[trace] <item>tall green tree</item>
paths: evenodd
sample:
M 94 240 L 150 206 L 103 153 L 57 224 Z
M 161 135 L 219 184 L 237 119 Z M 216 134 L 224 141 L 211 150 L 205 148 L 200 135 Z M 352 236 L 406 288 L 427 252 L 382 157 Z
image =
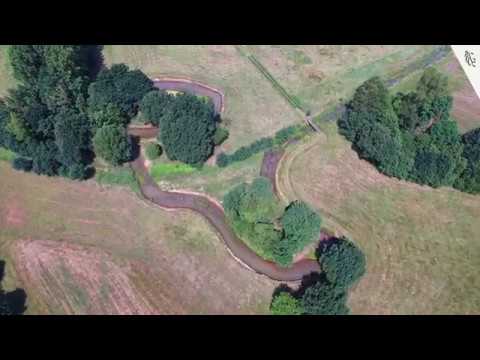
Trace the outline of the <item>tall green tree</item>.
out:
M 147 93 L 153 89 L 153 83 L 144 73 L 139 70 L 131 70 L 124 64 L 115 64 L 109 69 L 104 69 L 99 73 L 95 82 L 91 83 L 88 89 L 89 98 L 88 99 L 89 111 L 92 113 L 103 109 L 109 104 L 113 104 L 121 111 L 122 115 L 130 119 L 137 114 L 139 103 Z
M 287 292 L 281 292 L 274 297 L 270 306 L 270 310 L 272 315 L 302 315 L 304 311 L 301 302 L 292 295 Z
M 107 125 L 99 129 L 98 129 L 93 139 L 94 148 L 96 154 L 108 162 L 113 165 L 119 165 L 130 160 L 132 145 L 131 140 L 123 127 L 112 125 Z
M 347 295 L 346 290 L 326 281 L 318 281 L 306 289 L 301 299 L 301 302 L 306 315 L 348 315 L 350 311 L 346 305 Z
M 187 94 L 177 95 L 166 113 L 160 117 L 159 122 L 160 133 L 159 138 L 169 159 L 174 160 L 178 160 L 188 164 L 200 164 L 206 161 L 212 155 L 214 147 L 214 137 L 216 126 L 215 114 L 213 104 L 202 100 L 193 95 Z
M 325 246 L 321 250 L 319 257 L 319 263 L 326 278 L 330 283 L 340 288 L 347 288 L 356 282 L 366 271 L 366 261 L 365 256 L 361 250 L 347 238 L 344 237 L 339 239 L 335 239 L 332 243 Z

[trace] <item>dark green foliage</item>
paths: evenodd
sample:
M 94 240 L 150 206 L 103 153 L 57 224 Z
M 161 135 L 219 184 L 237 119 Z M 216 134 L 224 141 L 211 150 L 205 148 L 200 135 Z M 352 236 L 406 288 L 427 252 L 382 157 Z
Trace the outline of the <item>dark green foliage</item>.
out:
M 229 136 L 229 131 L 226 129 L 222 127 L 218 127 L 215 132 L 213 140 L 215 145 L 217 146 L 222 144 L 222 143 L 226 141 Z
M 285 291 L 280 293 L 273 297 L 270 307 L 270 312 L 271 310 L 272 315 L 300 315 L 304 313 L 304 311 L 301 302 L 288 292 Z
M 249 244 L 262 256 L 274 261 L 283 266 L 290 266 L 294 255 L 319 236 L 321 221 L 319 216 L 305 204 L 300 202 L 294 202 L 283 211 L 278 199 L 274 195 L 271 183 L 268 179 L 261 177 L 256 179 L 250 184 L 240 184 L 225 195 L 223 202 L 227 218 L 235 231 L 242 238 L 248 240 Z
M 463 156 L 466 160 L 466 167 L 454 185 L 457 189 L 471 193 L 480 193 L 480 127 L 464 134 L 462 138 L 462 141 L 464 145 Z
M 286 208 L 281 220 L 284 232 L 284 236 L 280 242 L 278 242 L 274 249 L 275 259 L 282 265 L 286 266 L 290 265 L 294 254 L 300 251 L 308 245 L 319 238 L 321 223 L 321 217 L 306 204 L 299 201 L 294 201 Z
M 124 64 L 115 64 L 109 69 L 102 70 L 98 75 L 96 81 L 91 84 L 88 89 L 89 98 L 88 99 L 89 108 L 91 112 L 102 110 L 108 104 L 113 104 L 121 111 L 124 116 L 130 119 L 136 115 L 138 108 L 138 103 L 142 100 L 145 95 L 153 89 L 153 83 L 148 77 L 139 70 L 131 70 Z
M 74 110 L 64 110 L 56 116 L 54 134 L 55 132 L 55 140 L 58 150 L 57 160 L 62 164 L 61 169 L 61 175 L 74 179 L 82 179 L 86 178 L 87 172 L 87 166 L 89 161 L 90 145 L 90 131 L 86 114 L 79 113 Z
M 172 160 L 178 160 L 188 164 L 200 164 L 207 160 L 213 152 L 214 145 L 213 141 L 216 125 L 213 103 L 203 101 L 195 96 L 189 94 L 177 95 L 166 113 L 159 120 L 159 126 L 160 130 L 159 139 L 163 146 L 166 154 Z
M 280 205 L 273 192 L 270 181 L 265 178 L 261 177 L 256 179 L 250 184 L 240 184 L 225 195 L 223 203 L 227 218 L 231 223 L 234 229 L 239 236 L 249 241 L 264 256 L 272 259 L 274 243 L 279 240 L 281 236 L 281 232 L 276 229 L 274 223 L 276 218 L 280 217 L 281 209 Z
M 338 288 L 346 289 L 356 282 L 365 272 L 366 262 L 363 252 L 348 239 L 344 237 L 343 238 L 331 240 L 328 244 L 323 246 L 320 250 L 318 260 L 327 280 Z
M 123 114 L 117 106 L 111 103 L 105 105 L 90 113 L 90 120 L 92 124 L 94 131 L 106 125 L 113 125 L 126 127 L 128 125 L 129 119 L 125 114 Z
M 12 165 L 14 169 L 23 171 L 27 172 L 31 171 L 33 164 L 32 165 L 32 160 L 22 157 L 17 157 L 12 161 Z
M 273 147 L 273 138 L 266 137 L 262 138 L 247 146 L 243 146 L 236 151 L 230 155 L 225 154 L 221 153 L 217 159 L 217 165 L 221 167 L 225 167 L 234 162 L 241 161 L 245 160 L 251 156 L 262 151 L 264 151 Z
M 93 139 L 94 148 L 96 154 L 108 162 L 113 165 L 119 165 L 130 160 L 131 156 L 132 144 L 130 138 L 123 127 L 112 125 L 107 125 L 97 130 L 97 131 Z
M 84 60 L 84 47 L 77 45 L 15 45 L 10 47 L 9 54 L 15 78 L 22 82 L 17 88 L 10 91 L 0 110 L 0 144 L 22 156 L 32 160 L 32 170 L 39 174 L 67 176 L 73 178 L 85 178 L 88 165 L 92 158 L 89 154 L 90 143 L 89 122 L 85 115 L 86 91 L 88 84 L 88 70 Z M 25 170 L 29 167 L 17 162 L 16 166 L 22 166 Z
M 146 156 L 149 160 L 153 160 L 157 158 L 162 154 L 162 150 L 161 146 L 157 143 L 148 143 L 145 149 Z
M 172 104 L 175 100 L 175 96 L 169 94 L 164 91 L 153 90 L 146 94 L 143 98 L 140 103 L 140 110 L 142 113 L 144 118 L 146 119 L 151 123 L 157 126 L 160 124 L 161 120 L 168 112 Z
M 281 129 L 275 133 L 275 138 L 274 136 L 275 142 L 276 144 L 280 145 L 284 144 L 298 133 L 298 127 L 296 126 L 291 126 Z
M 338 122 L 341 132 L 353 143 L 353 147 L 361 157 L 373 163 L 384 174 L 402 179 L 406 179 L 435 187 L 455 185 L 460 188 L 467 182 L 457 180 L 466 167 L 462 142 L 455 121 L 448 119 L 453 99 L 448 94 L 447 78 L 433 68 L 429 68 L 424 73 L 417 86 L 416 92 L 405 94 L 399 93 L 391 100 L 386 88 L 377 77 L 366 82 L 357 89 L 353 98 L 346 106 L 346 112 Z
M 301 299 L 301 302 L 306 315 L 348 315 L 350 312 L 346 304 L 347 298 L 347 293 L 344 289 L 326 281 L 318 281 L 306 289 Z

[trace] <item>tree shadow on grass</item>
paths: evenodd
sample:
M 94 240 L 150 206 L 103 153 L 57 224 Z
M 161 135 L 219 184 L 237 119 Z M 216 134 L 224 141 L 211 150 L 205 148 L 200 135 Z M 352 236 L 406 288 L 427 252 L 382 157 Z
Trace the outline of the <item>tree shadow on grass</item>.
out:
M 98 74 L 101 70 L 105 68 L 103 52 L 104 45 L 85 45 L 84 47 L 85 51 L 85 55 L 88 69 L 88 75 L 91 81 L 95 80 Z
M 26 301 L 27 297 L 26 292 L 22 289 L 18 288 L 13 291 L 2 294 L 2 288 L 1 283 L 4 277 L 5 271 L 5 261 L 0 260 L 0 296 L 4 296 L 4 299 L 7 304 L 11 314 L 14 315 L 20 315 L 24 313 L 27 309 L 26 305 Z

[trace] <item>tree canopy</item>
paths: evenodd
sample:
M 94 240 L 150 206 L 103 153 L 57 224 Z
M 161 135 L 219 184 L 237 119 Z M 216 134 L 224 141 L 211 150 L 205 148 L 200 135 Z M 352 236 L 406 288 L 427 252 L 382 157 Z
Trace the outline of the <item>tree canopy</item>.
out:
M 223 203 L 227 217 L 237 235 L 247 241 L 251 247 L 262 256 L 283 266 L 291 265 L 294 254 L 302 250 L 306 245 L 319 238 L 321 219 L 315 212 L 302 202 L 294 202 L 284 209 L 274 194 L 271 183 L 267 178 L 259 177 L 250 184 L 240 184 L 225 195 Z
M 347 293 L 344 289 L 326 281 L 318 281 L 306 289 L 301 299 L 302 306 L 306 315 L 348 315 L 350 311 L 346 304 L 347 298 Z
M 149 110 L 160 118 L 149 118 L 154 123 L 158 122 L 160 130 L 159 135 L 159 139 L 163 146 L 165 152 L 169 159 L 174 160 L 178 160 L 188 164 L 200 164 L 207 160 L 209 156 L 213 153 L 214 145 L 213 139 L 215 134 L 216 124 L 215 113 L 212 101 L 206 102 L 191 94 L 184 94 L 173 97 L 172 101 L 166 101 L 167 106 L 161 112 L 157 111 Z
M 280 293 L 273 297 L 272 302 L 270 306 L 270 310 L 273 315 L 300 315 L 304 313 L 304 311 L 300 300 L 296 299 L 293 295 L 285 291 Z
M 353 144 L 354 148 L 361 157 L 371 162 L 384 174 L 436 187 L 454 185 L 458 187 L 466 186 L 468 180 L 456 180 L 463 174 L 467 177 L 474 173 L 466 170 L 467 164 L 467 156 L 456 123 L 449 115 L 452 104 L 452 98 L 449 93 L 447 78 L 433 68 L 427 68 L 418 83 L 415 91 L 407 94 L 399 93 L 392 98 L 382 80 L 377 77 L 368 80 L 357 89 L 352 99 L 346 106 L 346 111 L 338 122 L 340 130 Z
M 118 108 L 123 116 L 130 119 L 136 115 L 139 103 L 147 93 L 153 89 L 153 83 L 144 73 L 139 70 L 131 70 L 124 64 L 115 64 L 109 69 L 104 69 L 99 73 L 95 82 L 91 83 L 88 89 L 89 96 L 88 101 L 89 107 L 91 112 L 101 111 L 110 104 Z
M 112 125 L 106 125 L 99 129 L 98 129 L 93 139 L 94 148 L 96 154 L 108 162 L 113 165 L 119 165 L 131 159 L 131 141 L 124 128 L 120 126 Z
M 329 282 L 341 288 L 347 288 L 356 282 L 365 273 L 366 261 L 365 256 L 361 250 L 347 238 L 343 237 L 338 239 L 333 240 L 321 250 L 319 257 L 319 261 L 321 268 Z
M 84 61 L 84 47 L 77 45 L 12 45 L 8 51 L 14 76 L 20 83 L 16 89 L 10 90 L 6 99 L 0 106 L 0 144 L 26 159 L 30 159 L 32 164 L 31 169 L 36 173 L 50 175 L 62 175 L 77 179 L 86 177 L 89 163 L 92 157 L 88 155 L 90 144 L 90 126 L 85 114 L 86 106 L 86 91 L 89 80 L 87 76 L 88 70 Z M 30 166 L 21 166 L 26 171 Z M 28 163 L 24 160 L 23 165 Z

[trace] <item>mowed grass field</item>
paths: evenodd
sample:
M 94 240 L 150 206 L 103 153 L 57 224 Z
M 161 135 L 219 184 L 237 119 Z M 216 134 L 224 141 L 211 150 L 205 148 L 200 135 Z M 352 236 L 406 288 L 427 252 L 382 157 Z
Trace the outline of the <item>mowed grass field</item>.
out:
M 275 284 L 267 279 L 245 269 L 230 256 L 222 241 L 199 215 L 188 211 L 166 211 L 143 202 L 132 191 L 119 187 L 112 188 L 100 186 L 93 181 L 77 182 L 17 172 L 5 161 L 0 161 L 0 259 L 5 259 L 7 267 L 3 284 L 9 290 L 17 286 L 25 289 L 28 296 L 28 314 L 96 314 L 100 313 L 147 314 L 245 314 L 266 313 Z
M 342 235 L 350 236 L 365 253 L 367 258 L 367 273 L 350 294 L 349 304 L 354 314 L 480 314 L 480 220 L 480 196 L 468 195 L 449 188 L 433 189 L 383 176 L 370 164 L 360 159 L 343 137 L 339 135 L 335 123 L 322 125 L 323 134 L 313 136 L 301 143 L 290 148 L 281 163 L 279 178 L 279 188 L 287 199 L 302 199 L 322 213 L 326 227 Z
M 9 62 L 7 53 L 8 45 L 0 45 L 0 97 L 6 96 L 8 88 L 14 88 L 16 85 L 16 81 L 13 77 L 12 71 Z
M 103 53 L 107 65 L 123 62 L 133 68 L 138 68 L 151 77 L 174 77 L 189 78 L 203 82 L 223 92 L 225 96 L 225 112 L 223 117 L 230 132 L 230 137 L 222 147 L 228 154 L 241 146 L 249 144 L 259 138 L 272 135 L 279 129 L 302 121 L 300 114 L 292 109 L 289 105 L 263 77 L 248 60 L 237 51 L 234 46 L 224 45 L 190 45 L 186 46 L 160 45 L 113 45 L 104 47 Z
M 362 82 L 376 75 L 387 77 L 394 75 L 403 68 L 434 50 L 436 46 L 422 45 L 250 45 L 242 47 L 249 53 L 256 57 L 286 90 L 289 94 L 296 97 L 306 109 L 310 109 L 313 115 L 323 112 L 327 108 L 336 104 L 342 98 L 346 100 Z

